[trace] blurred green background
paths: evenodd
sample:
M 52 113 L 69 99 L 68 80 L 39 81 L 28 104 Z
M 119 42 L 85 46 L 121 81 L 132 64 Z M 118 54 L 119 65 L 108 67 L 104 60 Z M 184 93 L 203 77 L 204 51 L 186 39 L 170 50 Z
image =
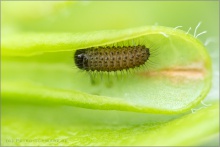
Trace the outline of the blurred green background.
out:
M 122 29 L 137 27 L 148 25 L 157 25 L 171 27 L 183 26 L 180 29 L 187 31 L 191 27 L 190 33 L 193 34 L 195 28 L 200 21 L 202 23 L 197 32 L 207 31 L 207 33 L 198 37 L 204 44 L 208 43 L 207 48 L 213 61 L 213 86 L 205 101 L 208 103 L 219 98 L 219 14 L 219 1 L 81 1 L 48 1 L 42 2 L 32 1 L 28 2 L 14 1 L 1 1 L 1 37 L 15 33 L 26 32 L 41 32 L 45 33 L 62 32 L 78 33 L 103 30 Z M 109 113 L 105 112 L 93 112 L 94 116 L 88 117 L 90 110 L 66 107 L 58 109 L 56 108 L 42 108 L 30 107 L 27 105 L 20 107 L 12 104 L 10 107 L 6 106 L 3 107 L 4 114 L 11 116 L 17 116 L 18 122 L 28 122 L 23 126 L 25 129 L 25 125 L 30 128 L 27 132 L 39 129 L 36 126 L 38 123 L 46 128 L 55 120 L 57 121 L 51 129 L 51 132 L 47 130 L 43 133 L 41 135 L 59 137 L 59 135 L 54 135 L 57 128 L 61 124 L 69 126 L 76 122 L 73 117 L 65 120 L 65 117 L 69 117 L 67 114 L 72 111 L 76 112 L 70 116 L 78 118 L 81 121 L 76 121 L 84 127 L 89 124 L 87 121 L 91 121 L 90 125 L 94 126 L 98 124 L 103 126 L 96 130 L 101 131 L 104 129 L 109 134 L 119 133 L 113 124 L 109 123 L 110 119 L 99 121 Z M 118 128 L 127 128 L 126 133 L 132 135 L 131 129 L 128 127 L 134 127 L 134 130 L 141 132 L 142 128 L 140 126 L 148 121 L 148 116 L 141 114 L 131 114 L 128 112 L 119 112 L 115 111 L 114 113 L 109 112 L 111 116 L 111 120 L 116 118 L 115 122 L 119 121 Z M 10 134 L 23 134 L 22 129 L 15 133 L 15 132 L 10 133 L 11 126 L 17 127 L 16 125 L 12 125 L 14 121 L 8 119 L 5 126 L 9 125 L 8 130 L 4 130 L 6 134 L 5 138 L 11 138 Z M 68 130 L 60 133 L 64 136 L 70 136 L 73 134 L 67 134 Z M 97 121 L 95 116 L 97 113 L 102 113 Z M 60 109 L 59 116 L 55 115 Z M 46 111 L 50 112 L 45 113 L 45 117 L 41 118 Z M 34 116 L 29 114 L 36 112 Z M 36 120 L 36 124 L 30 124 Z M 18 114 L 13 113 L 18 110 Z M 132 119 L 136 116 L 137 120 Z M 117 112 L 119 115 L 114 116 Z M 104 128 L 107 123 L 108 127 Z M 84 133 L 89 130 L 85 129 Z M 153 118 L 150 122 L 154 122 Z M 121 131 L 121 135 L 125 132 Z M 62 131 L 63 128 L 58 128 Z M 30 113 L 27 112 L 31 109 Z M 135 122 L 130 122 L 131 120 Z
M 218 36 L 219 28 L 218 30 L 219 22 L 218 12 L 219 10 L 218 1 L 146 1 L 99 1 L 66 2 L 36 2 L 32 1 L 30 2 L 2 2 L 2 19 L 3 27 L 8 26 L 15 27 L 23 31 L 58 32 L 83 32 L 100 30 L 121 29 L 146 25 L 157 25 L 174 27 L 182 25 L 184 30 L 188 30 L 189 26 L 194 28 L 201 20 L 203 23 L 200 30 L 208 30 L 210 35 L 214 35 Z

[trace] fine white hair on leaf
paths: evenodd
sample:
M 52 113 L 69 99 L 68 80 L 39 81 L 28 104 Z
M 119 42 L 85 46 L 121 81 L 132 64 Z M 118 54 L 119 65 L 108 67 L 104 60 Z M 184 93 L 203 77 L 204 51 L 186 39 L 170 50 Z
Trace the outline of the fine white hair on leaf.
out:
M 209 38 L 207 38 L 204 44 L 206 46 L 207 46 L 211 43 L 215 43 L 216 41 L 216 39 L 211 37 Z
M 183 26 L 178 26 L 173 29 L 175 30 L 182 27 Z
M 194 31 L 194 37 L 197 38 L 201 35 L 207 33 L 207 31 L 203 31 L 203 32 L 197 34 L 197 31 L 202 22 L 200 21 L 196 27 Z
M 167 34 L 163 32 L 158 32 L 161 34 L 165 37 L 168 38 L 170 36 L 168 35 Z
M 200 25 L 201 25 L 201 20 L 196 27 L 194 31 L 194 37 L 196 37 L 197 30 Z
M 201 100 L 201 104 L 207 107 L 211 106 L 213 104 L 206 104 L 202 101 Z
M 190 32 L 191 28 L 191 26 L 186 33 L 187 34 Z
M 197 109 L 194 108 L 190 110 L 192 111 L 190 112 L 194 113 L 204 108 L 208 108 L 204 106 L 202 107 L 201 107 Z
M 207 33 L 207 31 L 204 31 L 200 33 L 195 36 L 195 38 L 196 38 L 201 35 Z
M 195 113 L 195 112 L 208 107 L 212 105 L 213 104 L 205 104 L 202 100 L 201 103 L 203 106 L 198 108 L 199 109 L 193 108 L 192 107 L 191 112 L 194 113 Z

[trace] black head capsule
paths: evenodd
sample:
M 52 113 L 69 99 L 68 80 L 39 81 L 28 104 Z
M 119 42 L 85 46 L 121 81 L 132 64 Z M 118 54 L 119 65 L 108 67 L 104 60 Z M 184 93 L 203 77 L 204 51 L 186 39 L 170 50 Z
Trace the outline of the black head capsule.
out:
M 82 49 L 78 50 L 75 52 L 74 59 L 76 65 L 79 69 L 86 70 L 88 69 L 88 58 L 86 54 L 86 50 L 85 49 Z

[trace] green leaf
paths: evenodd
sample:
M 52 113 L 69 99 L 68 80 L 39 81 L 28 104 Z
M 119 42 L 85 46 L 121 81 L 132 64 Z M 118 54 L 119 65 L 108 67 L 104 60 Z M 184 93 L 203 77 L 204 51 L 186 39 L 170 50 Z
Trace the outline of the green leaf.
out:
M 1 146 L 27 145 L 38 146 L 48 146 L 99 145 L 117 146 L 122 145 L 133 146 L 137 145 L 150 146 L 156 145 L 165 146 L 199 146 L 219 146 L 219 97 L 219 22 L 219 1 L 196 1 L 192 2 L 180 1 L 176 2 L 172 1 L 131 1 L 127 2 L 121 1 L 114 2 L 110 1 L 61 1 L 57 2 L 9 1 L 2 1 L 1 6 L 1 125 Z M 115 43 L 123 41 L 123 44 L 127 44 L 125 40 L 130 40 L 129 44 L 133 44 L 133 40 L 140 41 L 140 37 L 149 46 L 154 54 L 148 63 L 146 68 L 142 68 L 127 74 L 105 76 L 96 75 L 93 81 L 86 72 L 81 72 L 74 66 L 73 55 L 76 49 Z M 209 58 L 202 44 L 193 37 L 181 31 L 170 28 L 154 27 L 146 27 L 127 30 L 122 29 L 156 24 L 173 27 L 181 25 L 183 30 L 188 30 L 191 35 L 198 22 L 203 22 L 196 32 L 208 31 L 198 38 L 204 43 L 212 59 L 213 76 L 212 81 L 212 88 L 201 105 L 196 105 L 205 95 L 209 85 L 210 63 Z M 181 113 L 173 107 L 181 107 L 184 112 L 192 106 L 193 108 L 185 114 L 146 114 L 150 113 Z M 124 96 L 116 97 L 125 92 L 134 96 L 129 99 Z M 95 109 L 119 109 L 125 111 L 93 110 Z M 158 93 L 173 94 L 164 98 Z M 161 85 L 156 90 L 152 83 Z M 193 82 L 200 78 L 198 85 Z M 156 93 L 155 95 L 146 93 L 150 91 Z M 129 111 L 138 111 L 146 113 L 127 112 Z M 106 30 L 101 32 L 90 32 L 98 30 Z M 192 67 L 197 67 L 197 73 Z M 164 87 L 171 87 L 168 89 L 160 89 Z M 178 70 L 173 70 L 178 65 Z M 200 92 L 202 97 L 197 97 Z M 148 107 L 153 104 L 153 109 Z M 165 107 L 170 107 L 168 112 Z M 194 63 L 206 63 L 199 65 Z M 155 97 L 144 97 L 150 95 Z M 187 90 L 190 86 L 192 90 Z M 162 98 L 159 102 L 157 98 Z M 78 108 L 84 107 L 92 109 Z
M 82 34 L 60 33 L 37 33 L 3 34 L 2 45 L 2 95 L 4 101 L 14 101 L 55 104 L 68 105 L 97 109 L 132 111 L 156 113 L 178 113 L 189 110 L 201 101 L 207 94 L 210 88 L 211 80 L 211 61 L 202 43 L 192 36 L 182 31 L 171 28 L 156 26 L 145 27 L 123 30 L 94 32 Z M 74 66 L 73 57 L 74 50 L 96 46 L 110 45 L 114 44 L 121 45 L 130 45 L 141 42 L 144 42 L 150 49 L 152 53 L 151 62 L 157 65 L 147 63 L 146 66 L 135 72 L 127 75 L 123 75 L 118 78 L 113 74 L 108 75 L 104 73 L 102 81 L 100 75 L 92 81 L 88 74 L 79 72 Z M 153 55 L 154 51 L 158 54 Z
M 193 113 L 181 116 L 175 115 L 157 115 L 129 112 L 92 110 L 80 108 L 69 107 L 65 106 L 65 107 L 26 105 L 8 104 L 4 103 L 2 115 L 2 136 L 1 140 L 3 146 L 32 146 L 47 145 L 52 146 L 56 145 L 63 146 L 121 146 L 126 145 L 133 146 L 131 145 L 140 146 L 183 146 L 187 145 L 192 146 L 201 144 L 207 141 L 213 137 L 218 141 L 219 121 L 219 105 L 216 101 L 211 107 L 201 109 Z M 217 145 L 219 143 L 217 142 L 211 144 Z

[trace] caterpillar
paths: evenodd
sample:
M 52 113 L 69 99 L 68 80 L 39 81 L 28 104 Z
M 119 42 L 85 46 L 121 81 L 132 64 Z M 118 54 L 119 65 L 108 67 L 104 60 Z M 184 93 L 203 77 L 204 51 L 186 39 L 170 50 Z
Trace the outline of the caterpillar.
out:
M 154 71 L 160 68 L 161 62 L 161 55 L 165 52 L 161 52 L 160 47 L 163 42 L 167 41 L 167 37 L 162 34 L 156 35 L 151 35 L 151 38 L 144 36 L 112 43 L 98 46 L 93 46 L 86 48 L 81 48 L 74 51 L 73 54 L 74 68 L 77 68 L 80 73 L 78 75 L 82 76 L 82 72 L 87 74 L 85 78 L 89 77 L 91 85 L 98 85 L 104 83 L 106 87 L 111 87 L 113 83 L 118 82 L 124 79 L 133 78 L 131 79 L 138 78 L 142 75 L 147 72 Z
M 78 68 L 82 70 L 88 71 L 107 72 L 112 72 L 126 70 L 135 68 L 145 64 L 149 58 L 150 54 L 150 50 L 144 45 L 137 45 L 135 46 L 115 46 L 109 47 L 111 46 L 103 47 L 93 47 L 85 49 L 81 49 L 76 51 L 74 57 L 75 63 Z

